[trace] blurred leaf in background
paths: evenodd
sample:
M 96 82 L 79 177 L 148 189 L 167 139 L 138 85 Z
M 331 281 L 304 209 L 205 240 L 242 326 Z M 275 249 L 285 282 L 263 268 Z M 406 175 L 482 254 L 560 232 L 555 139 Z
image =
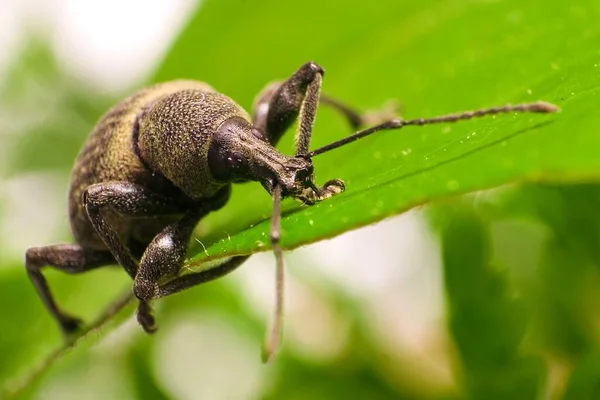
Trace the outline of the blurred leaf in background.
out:
M 344 178 L 348 192 L 309 209 L 287 202 L 283 244 L 289 249 L 368 224 L 418 205 L 481 189 L 502 188 L 441 203 L 433 208 L 428 218 L 439 237 L 447 319 L 431 325 L 428 332 L 414 330 L 408 343 L 392 345 L 401 309 L 418 315 L 419 304 L 396 304 L 389 297 L 370 307 L 367 299 L 318 270 L 341 255 L 331 253 L 309 268 L 304 261 L 290 256 L 290 326 L 304 327 L 302 335 L 287 331 L 283 351 L 273 364 L 263 368 L 258 356 L 270 299 L 262 300 L 272 277 L 252 261 L 231 277 L 156 303 L 161 329 L 155 337 L 143 336 L 127 308 L 110 326 L 87 337 L 18 393 L 20 398 L 152 399 L 239 398 L 355 398 L 359 399 L 550 398 L 595 399 L 600 393 L 600 359 L 598 355 L 598 269 L 600 242 L 598 179 L 600 53 L 598 49 L 600 5 L 591 0 L 571 4 L 557 1 L 461 1 L 297 2 L 208 0 L 198 6 L 149 81 L 188 78 L 205 80 L 249 109 L 254 95 L 269 81 L 285 78 L 306 60 L 315 60 L 327 69 L 323 91 L 361 109 L 376 109 L 391 97 L 401 101 L 408 117 L 431 116 L 458 110 L 541 99 L 557 103 L 564 111 L 552 116 L 511 115 L 448 126 L 435 126 L 383 133 L 315 159 L 317 179 Z M 13 243 L 37 245 L 68 239 L 63 201 L 72 159 L 97 118 L 119 97 L 79 81 L 63 70 L 45 40 L 30 40 L 4 74 L 0 88 L 0 113 L 3 235 L 8 256 L 0 262 L 0 386 L 13 387 L 62 342 L 58 332 L 27 279 L 19 256 L 25 249 Z M 264 250 L 271 201 L 259 184 L 237 185 L 229 204 L 198 227 L 200 241 L 191 251 L 191 264 L 226 255 Z M 48 277 L 61 305 L 88 320 L 130 283 L 120 269 L 105 269 L 74 277 L 48 271 Z M 317 147 L 348 134 L 348 127 L 330 110 L 320 108 L 313 143 Z M 372 261 L 346 274 L 365 280 L 383 273 L 380 265 Z M 394 233 L 386 255 L 399 270 L 413 261 L 399 258 Z M 358 259 L 361 250 L 373 261 L 367 242 L 339 251 Z M 264 283 L 255 294 L 241 275 Z M 60 222 L 46 227 L 47 214 L 62 213 Z M 279 148 L 290 153 L 293 134 L 289 134 Z M 29 207 L 28 213 L 14 213 L 15 203 Z M 319 351 L 308 352 L 310 339 Z M 143 9 L 130 19 L 133 26 Z
M 445 286 L 448 304 L 449 327 L 455 341 L 461 359 L 465 392 L 470 394 L 469 398 L 508 399 L 535 399 L 545 381 L 546 370 L 540 357 L 522 356 L 521 347 L 531 315 L 524 299 L 515 295 L 505 271 L 492 265 L 492 248 L 489 221 L 480 215 L 469 201 L 433 208 L 441 229 L 442 249 L 444 264 Z
M 434 207 L 432 215 L 434 224 L 442 232 L 446 290 L 450 328 L 459 351 L 466 386 L 475 398 L 533 398 L 543 394 L 549 398 L 592 399 L 598 397 L 598 342 L 597 306 L 600 299 L 597 289 L 600 277 L 598 258 L 600 223 L 596 209 L 600 193 L 597 184 L 559 186 L 553 185 L 529 185 L 471 197 Z

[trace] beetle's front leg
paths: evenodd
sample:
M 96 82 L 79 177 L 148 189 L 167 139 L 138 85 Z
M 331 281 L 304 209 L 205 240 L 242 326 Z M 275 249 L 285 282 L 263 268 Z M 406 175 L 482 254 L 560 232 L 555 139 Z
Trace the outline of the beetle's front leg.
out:
M 315 203 L 329 198 L 343 192 L 345 189 L 345 185 L 343 181 L 339 179 L 333 179 L 326 182 L 322 187 L 318 187 L 313 184 L 313 186 L 305 189 L 302 194 L 296 196 L 297 199 L 308 205 L 316 204 Z
M 254 105 L 254 126 L 263 131 L 267 139 L 272 145 L 276 145 L 282 136 L 303 111 L 306 115 L 304 129 L 311 129 L 319 99 L 321 80 L 324 70 L 314 62 L 308 62 L 303 65 L 290 77 L 284 82 L 271 84 L 259 94 Z
M 108 210 L 122 215 L 132 217 L 142 217 L 172 215 L 182 214 L 190 209 L 190 204 L 181 204 L 170 198 L 152 192 L 138 185 L 128 182 L 110 182 L 92 185 L 85 190 L 83 197 L 85 207 L 92 224 L 115 258 L 135 282 L 134 289 L 138 297 L 145 298 L 145 292 L 152 289 L 147 283 L 153 281 L 157 282 L 164 276 L 168 276 L 177 272 L 182 263 L 191 233 L 197 221 L 208 212 L 197 207 L 176 224 L 168 226 L 151 242 L 150 251 L 146 250 L 140 263 L 144 266 L 138 272 L 138 263 L 119 236 L 117 230 L 106 221 L 105 214 Z M 138 320 L 146 332 L 152 332 L 154 323 L 149 306 L 146 301 L 141 300 L 139 309 Z M 176 237 L 178 241 L 171 242 Z
M 177 230 L 176 226 L 170 226 L 157 237 L 155 248 L 151 245 L 147 250 L 148 257 L 146 266 L 143 258 L 140 267 L 140 274 L 136 278 L 134 286 L 134 292 L 140 301 L 137 314 L 138 321 L 147 333 L 153 333 L 156 329 L 155 321 L 149 304 L 150 300 L 163 297 L 219 278 L 238 268 L 250 255 L 236 256 L 231 258 L 220 265 L 207 270 L 178 276 L 171 280 L 165 280 L 175 270 L 179 271 L 183 263 L 185 254 L 183 243 L 187 243 L 183 235 L 177 238 Z M 143 270 L 156 271 L 156 267 L 165 271 L 170 270 L 168 274 L 163 275 L 161 284 L 156 280 L 148 279 L 148 275 Z M 183 233 L 186 229 L 183 224 L 175 223 L 183 229 L 178 232 Z M 162 260 L 166 263 L 161 266 L 154 262 Z M 167 242 L 173 240 L 173 246 L 163 245 Z M 169 254 L 176 254 L 172 259 Z
M 254 126 L 265 133 L 267 139 L 272 145 L 276 145 L 284 133 L 299 116 L 300 127 L 297 138 L 298 146 L 297 153 L 307 153 L 316 109 L 319 104 L 324 104 L 335 110 L 345 117 L 352 129 L 356 130 L 362 126 L 374 125 L 396 117 L 399 110 L 398 101 L 388 101 L 382 109 L 365 112 L 359 111 L 339 100 L 324 94 L 320 94 L 321 80 L 324 71 L 320 66 L 312 62 L 308 62 L 303 65 L 291 76 L 283 82 L 274 82 L 269 84 L 257 95 L 253 107 L 253 120 Z
M 140 261 L 140 265 L 134 280 L 134 293 L 140 301 L 137 314 L 138 322 L 148 334 L 155 331 L 156 327 L 152 311 L 148 303 L 151 300 L 159 296 L 159 284 L 177 276 L 185 259 L 190 239 L 194 229 L 199 220 L 207 213 L 203 210 L 199 209 L 186 214 L 182 219 L 164 228 L 152 241 L 148 246 Z
M 106 221 L 105 212 L 110 211 L 115 212 L 121 215 L 132 217 L 140 217 L 173 215 L 182 214 L 185 210 L 183 205 L 170 198 L 151 192 L 143 187 L 129 182 L 115 181 L 91 185 L 83 192 L 83 202 L 91 222 L 95 229 L 117 261 L 125 270 L 132 279 L 137 275 L 138 263 L 123 242 L 116 229 Z

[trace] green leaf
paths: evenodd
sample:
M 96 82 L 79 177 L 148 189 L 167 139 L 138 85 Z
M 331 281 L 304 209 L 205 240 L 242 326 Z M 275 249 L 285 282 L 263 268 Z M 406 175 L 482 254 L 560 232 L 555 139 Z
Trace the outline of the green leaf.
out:
M 137 398 L 142 399 L 165 400 L 169 400 L 169 396 L 164 391 L 156 380 L 155 376 L 151 370 L 151 357 L 149 356 L 150 350 L 149 342 L 144 342 L 144 344 L 133 348 L 132 353 L 129 358 L 131 379 L 135 386 L 137 393 Z
M 595 352 L 591 352 L 580 358 L 575 366 L 568 382 L 566 386 L 565 393 L 563 398 L 567 400 L 584 399 L 594 399 L 600 397 L 600 357 L 597 351 Z
M 600 74 L 598 47 L 600 7 L 596 1 L 579 2 L 577 6 L 564 3 L 509 0 L 501 2 L 425 1 L 416 4 L 395 1 L 367 2 L 355 7 L 343 1 L 326 2 L 308 0 L 290 11 L 289 4 L 275 1 L 256 2 L 208 1 L 190 22 L 156 74 L 156 81 L 185 77 L 203 79 L 249 108 L 253 97 L 268 81 L 287 77 L 303 62 L 313 59 L 326 69 L 323 91 L 364 109 L 377 108 L 387 99 L 396 98 L 403 102 L 407 117 L 421 117 L 512 102 L 544 100 L 558 104 L 563 112 L 552 116 L 508 115 L 444 126 L 410 127 L 401 131 L 383 132 L 314 159 L 318 182 L 339 177 L 346 182 L 347 192 L 308 208 L 286 201 L 282 245 L 289 249 L 348 231 L 440 198 L 522 180 L 569 181 L 597 180 L 600 175 L 598 115 Z M 269 196 L 257 183 L 238 184 L 228 205 L 204 220 L 199 231 L 206 251 L 198 245 L 190 262 L 197 265 L 208 259 L 266 250 L 271 206 Z M 350 133 L 344 123 L 332 111 L 320 108 L 314 134 L 313 147 L 325 144 Z M 290 153 L 291 132 L 279 148 Z
M 597 350 L 597 328 L 593 322 L 597 314 L 597 305 L 600 300 L 597 289 L 600 282 L 600 215 L 597 211 L 600 200 L 600 187 L 596 184 L 566 185 L 543 185 L 526 185 L 504 197 L 501 202 L 505 213 L 515 218 L 532 220 L 542 224 L 545 232 L 537 264 L 526 267 L 529 271 L 535 271 L 535 282 L 529 276 L 525 291 L 535 309 L 533 334 L 535 345 L 544 347 L 544 352 L 564 360 L 573 360 Z M 530 255 L 536 251 L 530 248 L 515 252 L 514 247 L 505 249 L 506 253 L 513 252 L 516 257 L 534 259 Z M 504 233 L 516 238 L 526 246 L 531 244 L 521 230 L 514 229 Z M 521 276 L 525 268 L 520 268 Z
M 506 0 L 501 2 L 424 0 L 419 2 L 376 1 L 355 5 L 349 2 L 307 0 L 291 6 L 289 2 L 245 2 L 229 0 L 207 0 L 198 10 L 157 71 L 155 79 L 195 78 L 205 80 L 249 109 L 253 96 L 269 81 L 287 77 L 300 65 L 311 58 L 327 69 L 323 91 L 361 109 L 379 108 L 387 99 L 398 98 L 404 106 L 406 117 L 420 117 L 511 102 L 545 100 L 560 104 L 563 113 L 550 116 L 519 115 L 485 119 L 445 127 L 435 126 L 382 133 L 314 159 L 319 183 L 336 176 L 345 180 L 348 190 L 344 194 L 313 207 L 301 207 L 290 201 L 285 204 L 283 245 L 288 249 L 368 224 L 426 202 L 457 194 L 523 180 L 574 181 L 597 180 L 600 169 L 598 123 L 600 68 L 598 47 L 600 6 L 593 0 L 583 0 L 574 5 L 567 2 Z M 198 231 L 211 258 L 266 249 L 270 200 L 259 184 L 236 185 L 230 204 L 201 223 Z M 2 381 L 19 373 L 41 346 L 45 349 L 61 340 L 56 332 L 38 337 L 37 332 L 55 329 L 21 271 L 15 269 L 1 279 L 8 320 L 17 314 L 18 319 L 0 346 L 12 366 L 1 367 Z M 107 288 L 119 289 L 115 280 L 126 277 L 98 271 L 102 282 L 92 277 L 50 277 L 57 292 L 73 299 L 64 306 L 88 317 L 111 293 L 100 294 Z M 47 164 L 34 155 L 42 150 L 29 151 L 28 138 L 16 146 L 15 165 L 19 168 L 44 167 L 65 168 L 76 141 L 56 126 L 52 138 L 64 137 L 69 148 Z M 330 110 L 320 109 L 312 146 L 324 145 L 349 133 L 346 124 Z M 80 113 L 100 115 L 100 101 L 96 100 Z M 198 244 L 191 262 L 200 263 L 208 258 Z M 60 104 L 82 105 L 78 95 L 68 95 Z M 283 151 L 291 153 L 292 133 L 279 146 Z M 11 306 L 20 293 L 29 297 L 16 308 Z M 11 343 L 29 343 L 38 340 L 36 347 L 11 347 Z M 88 126 L 91 121 L 85 120 L 76 126 Z
M 542 397 L 561 398 L 596 398 L 600 376 L 598 372 L 598 329 L 594 322 L 597 317 L 600 277 L 598 250 L 600 243 L 600 216 L 597 211 L 600 189 L 597 184 L 562 185 L 535 184 L 517 186 L 485 196 L 478 196 L 475 203 L 469 196 L 453 207 L 445 205 L 433 207 L 435 220 L 442 229 L 445 279 L 450 326 L 463 362 L 463 376 L 468 388 L 482 393 L 478 397 L 493 398 L 490 394 L 512 389 L 526 398 L 533 398 L 532 384 L 541 380 L 540 360 L 544 359 L 547 369 Z M 499 398 L 516 398 L 503 394 Z M 519 382 L 519 376 L 527 379 Z

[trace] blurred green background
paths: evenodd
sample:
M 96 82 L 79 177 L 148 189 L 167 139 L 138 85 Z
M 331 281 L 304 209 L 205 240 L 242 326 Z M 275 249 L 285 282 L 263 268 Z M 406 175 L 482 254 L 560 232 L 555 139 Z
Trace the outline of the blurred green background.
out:
M 131 0 L 86 3 L 66 0 L 20 2 L 7 0 L 0 12 L 19 34 L 4 56 L 0 78 L 0 241 L 0 387 L 21 399 L 600 399 L 600 189 L 596 184 L 600 177 L 600 95 L 600 4 L 591 0 L 570 3 L 559 1 L 307 1 L 297 2 L 218 0 L 174 2 L 172 7 Z M 284 245 L 291 248 L 335 235 L 433 201 L 432 205 L 288 254 L 289 289 L 283 350 L 270 365 L 260 365 L 260 348 L 273 297 L 273 261 L 271 253 L 259 254 L 229 277 L 155 303 L 160 332 L 148 338 L 135 323 L 131 307 L 48 366 L 43 360 L 61 345 L 61 337 L 26 276 L 22 263 L 26 247 L 70 240 L 64 199 L 70 168 L 80 146 L 96 121 L 113 103 L 146 83 L 178 78 L 203 79 L 249 109 L 254 95 L 269 81 L 287 77 L 306 60 L 317 60 L 326 70 L 324 91 L 364 110 L 375 109 L 392 97 L 399 100 L 407 117 L 426 116 L 505 103 L 543 99 L 561 105 L 563 112 L 552 117 L 510 116 L 370 138 L 315 161 L 318 180 L 342 177 L 349 187 L 344 195 L 309 209 L 285 202 Z M 230 205 L 200 224 L 190 256 L 193 263 L 210 257 L 264 249 L 259 242 L 267 227 L 271 201 L 259 184 L 236 187 Z M 47 271 L 53 289 L 64 308 L 90 321 L 130 284 L 122 270 L 107 268 L 76 277 Z M 319 110 L 313 145 L 324 144 L 348 133 L 348 127 L 332 111 Z M 279 148 L 289 153 L 294 135 L 290 132 Z

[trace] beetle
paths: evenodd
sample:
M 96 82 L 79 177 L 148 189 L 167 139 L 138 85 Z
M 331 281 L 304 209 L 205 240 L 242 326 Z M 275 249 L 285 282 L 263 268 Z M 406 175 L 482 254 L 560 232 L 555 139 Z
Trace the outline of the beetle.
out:
M 41 271 L 46 265 L 73 275 L 111 264 L 119 264 L 133 280 L 133 292 L 138 299 L 137 320 L 146 333 L 153 333 L 157 326 L 148 302 L 223 276 L 241 265 L 250 255 L 235 256 L 208 270 L 184 275 L 180 274 L 193 229 L 203 217 L 225 205 L 230 195 L 232 182 L 258 181 L 273 198 L 273 214 L 270 232 L 270 243 L 276 257 L 276 289 L 275 316 L 266 342 L 265 357 L 270 358 L 278 348 L 283 308 L 283 258 L 280 244 L 280 203 L 282 198 L 291 197 L 309 205 L 343 192 L 345 188 L 342 180 L 332 179 L 317 187 L 314 181 L 312 157 L 316 156 L 382 130 L 396 130 L 407 126 L 451 122 L 500 113 L 519 112 L 546 113 L 556 111 L 557 106 L 544 102 L 509 105 L 424 119 L 407 120 L 392 118 L 369 128 L 358 130 L 365 122 L 364 116 L 335 99 L 320 94 L 324 71 L 317 63 L 307 62 L 286 80 L 269 84 L 255 99 L 252 117 L 231 99 L 205 83 L 194 81 L 172 81 L 142 89 L 113 107 L 100 119 L 80 151 L 71 174 L 68 202 L 69 222 L 76 244 L 60 244 L 28 248 L 25 257 L 26 271 L 45 306 L 68 338 L 81 327 L 81 320 L 64 312 L 56 303 Z M 327 104 L 342 113 L 356 133 L 315 150 L 309 150 L 313 124 L 319 103 Z M 284 155 L 274 147 L 286 131 L 298 119 L 295 156 Z

